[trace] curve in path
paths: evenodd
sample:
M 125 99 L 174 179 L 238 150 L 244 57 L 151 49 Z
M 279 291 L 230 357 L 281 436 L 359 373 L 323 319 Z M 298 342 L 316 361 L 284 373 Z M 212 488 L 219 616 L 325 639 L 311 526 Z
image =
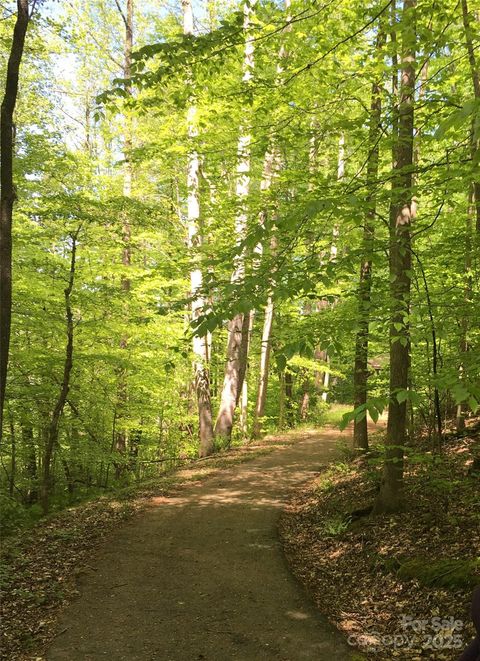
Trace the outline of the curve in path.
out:
M 296 442 L 241 465 L 224 470 L 204 483 L 187 486 L 173 497 L 154 499 L 151 507 L 117 531 L 92 561 L 96 570 L 81 580 L 79 597 L 63 612 L 58 627 L 59 633 L 47 655 L 48 661 L 96 661 L 102 659 L 113 661 L 219 661 L 304 660 L 333 661 L 350 659 L 350 651 L 342 636 L 315 609 L 301 587 L 289 573 L 277 536 L 277 520 L 290 490 L 332 459 L 337 434 L 302 434 Z

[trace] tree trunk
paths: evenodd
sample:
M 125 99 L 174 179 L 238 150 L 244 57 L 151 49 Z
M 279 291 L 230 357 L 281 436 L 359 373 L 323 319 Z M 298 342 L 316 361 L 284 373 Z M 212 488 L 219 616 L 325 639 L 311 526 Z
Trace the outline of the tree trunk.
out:
M 249 368 L 248 363 L 248 359 L 253 328 L 255 316 L 255 311 L 251 310 L 249 317 L 249 324 L 247 340 L 246 355 L 246 371 L 243 379 L 241 396 L 240 401 L 240 427 L 243 440 L 248 438 L 248 393 L 247 372 Z
M 2 437 L 3 421 L 3 414 L 8 366 L 11 325 L 12 287 L 12 230 L 13 210 L 16 194 L 13 178 L 14 126 L 13 117 L 17 99 L 19 82 L 19 72 L 29 20 L 29 5 L 28 0 L 17 0 L 17 15 L 7 67 L 4 96 L 1 107 L 0 122 L 0 272 L 0 441 Z
M 208 348 L 206 336 L 193 336 L 194 369 L 194 381 L 198 407 L 199 423 L 199 457 L 209 456 L 214 450 L 214 441 L 208 360 Z M 200 229 L 199 170 L 200 165 L 197 151 L 193 146 L 188 154 L 187 177 L 187 185 L 188 195 L 187 206 L 188 228 L 188 244 L 195 263 L 198 259 L 198 255 L 193 254 L 202 244 L 202 237 Z M 190 281 L 192 300 L 191 309 L 192 321 L 196 321 L 204 311 L 204 299 L 199 295 L 203 282 L 203 275 L 199 264 L 193 263 L 190 275 Z M 193 16 L 191 0 L 182 0 L 184 27 L 184 35 L 193 35 Z M 197 136 L 196 117 L 196 107 L 192 99 L 187 112 L 188 135 L 192 143 Z
M 77 240 L 80 228 L 71 236 L 72 243 L 70 267 L 68 284 L 64 291 L 67 339 L 63 375 L 60 391 L 57 400 L 47 432 L 45 452 L 43 462 L 43 468 L 42 481 L 40 493 L 40 500 L 44 513 L 48 513 L 51 481 L 51 463 L 53 452 L 58 440 L 59 428 L 60 421 L 68 395 L 70 384 L 70 378 L 73 365 L 73 347 L 74 333 L 73 314 L 71 304 L 71 295 L 74 284 L 76 261 L 76 252 Z
M 286 419 L 288 427 L 292 427 L 294 423 L 293 393 L 293 377 L 291 372 L 287 369 L 284 374 L 285 397 L 285 401 Z
M 271 335 L 274 313 L 273 297 L 270 294 L 266 305 L 262 337 L 259 373 L 259 382 L 255 410 L 252 436 L 256 439 L 260 437 L 262 433 L 262 419 L 265 413 L 266 398 L 268 385 L 269 369 L 271 345 Z
M 120 455 L 125 456 L 127 448 L 128 435 L 125 426 L 121 424 L 126 410 L 128 398 L 127 378 L 126 369 L 119 369 L 119 381 L 117 387 L 118 414 L 117 421 L 117 432 L 115 444 L 115 449 Z M 119 4 L 117 4 L 125 29 L 123 76 L 126 81 L 131 77 L 133 40 L 133 0 L 126 0 L 126 13 L 123 12 Z M 133 143 L 131 118 L 126 113 L 124 117 L 123 154 L 124 161 L 123 178 L 123 194 L 125 198 L 130 198 L 132 193 L 132 171 L 131 152 Z M 122 216 L 122 265 L 126 270 L 131 266 L 131 229 L 129 219 L 128 210 L 124 210 Z M 130 278 L 123 272 L 121 280 L 121 287 L 127 299 L 131 288 Z M 116 465 L 116 479 L 120 478 L 125 469 L 124 463 L 119 461 Z M 128 350 L 128 337 L 126 332 L 120 340 L 120 347 L 124 350 Z M 129 82 L 125 82 L 125 90 L 128 95 L 132 95 L 132 86 Z M 129 319 L 128 304 L 126 300 L 124 314 L 125 319 Z
M 215 435 L 222 439 L 227 446 L 231 443 L 234 415 L 240 396 L 246 369 L 247 353 L 247 342 L 249 322 L 249 314 L 237 314 L 229 324 L 229 330 L 227 350 L 227 361 L 226 365 L 220 405 L 215 427 Z
M 474 183 L 470 184 L 465 230 L 465 249 L 464 266 L 465 270 L 464 301 L 465 310 L 462 316 L 460 325 L 461 327 L 460 352 L 461 360 L 459 367 L 459 380 L 461 381 L 465 378 L 464 355 L 469 351 L 469 310 L 472 304 L 473 290 L 472 267 L 472 244 L 473 226 L 475 215 L 474 201 L 475 197 Z M 461 402 L 457 405 L 456 420 L 456 428 L 459 433 L 465 429 L 465 404 Z
M 387 513 L 397 511 L 402 505 L 403 467 L 404 449 L 406 434 L 406 399 L 400 402 L 397 396 L 400 391 L 407 392 L 410 349 L 409 314 L 411 274 L 411 214 L 414 114 L 415 72 L 415 49 L 416 37 L 415 22 L 416 0 L 404 0 L 402 16 L 402 64 L 398 127 L 397 162 L 393 172 L 392 195 L 392 209 L 390 227 L 390 277 L 391 299 L 390 348 L 390 395 L 384 469 L 381 487 L 373 511 Z
M 14 420 L 12 416 L 10 416 L 10 428 L 11 450 L 11 466 L 9 480 L 9 495 L 12 499 L 14 495 L 15 484 L 16 468 L 16 440 L 15 431 Z
M 337 173 L 337 179 L 340 183 L 344 179 L 345 173 L 345 138 L 344 133 L 341 133 L 339 137 L 338 150 Z M 330 370 L 327 368 L 330 361 L 327 350 L 325 352 L 325 359 L 327 366 L 324 372 L 322 393 L 321 397 L 323 402 L 327 403 L 330 379 Z M 337 244 L 339 236 L 339 228 L 338 224 L 335 224 L 332 231 L 332 240 L 330 248 L 330 261 L 335 261 L 337 257 L 338 248 Z
M 358 295 L 358 325 L 355 344 L 355 356 L 353 382 L 355 408 L 366 403 L 367 399 L 368 364 L 368 354 L 372 269 L 373 245 L 375 231 L 376 209 L 376 182 L 378 175 L 379 153 L 379 140 L 381 133 L 381 101 L 382 79 L 375 81 L 372 85 L 370 122 L 368 147 L 367 186 L 366 214 L 362 242 L 362 256 L 360 268 Z M 354 447 L 361 452 L 368 452 L 368 436 L 367 415 L 361 419 L 354 421 Z M 385 40 L 385 35 L 380 26 L 376 44 L 376 52 L 378 60 L 383 54 L 383 47 Z
M 305 371 L 303 382 L 301 388 L 301 393 L 299 409 L 300 421 L 306 421 L 308 417 L 310 405 L 310 388 L 311 386 L 308 371 Z
M 279 390 L 278 413 L 277 426 L 279 430 L 283 429 L 285 425 L 285 405 L 286 401 L 285 392 L 285 370 L 281 370 L 278 374 L 279 382 Z
M 224 444 L 229 445 L 231 441 L 235 409 L 239 401 L 246 369 L 247 355 L 247 338 L 249 323 L 249 314 L 239 313 L 229 322 L 226 361 L 224 379 L 219 410 L 215 427 L 215 435 L 222 439 Z M 235 224 L 235 231 L 238 245 L 242 242 L 245 236 L 247 228 L 247 199 L 249 194 L 250 180 L 250 162 L 251 140 L 248 123 L 241 127 L 237 151 L 238 155 L 236 193 L 238 208 Z M 243 88 L 248 89 L 252 81 L 254 65 L 254 43 L 250 34 L 251 24 L 251 14 L 256 0 L 244 3 L 244 26 L 245 42 L 243 68 Z M 233 283 L 240 284 L 244 277 L 245 267 L 244 263 L 245 255 L 237 256 L 234 272 L 231 279 Z
M 28 488 L 26 496 L 26 505 L 33 505 L 37 500 L 38 496 L 37 487 L 37 469 L 36 450 L 35 446 L 32 426 L 30 424 L 26 425 L 22 425 L 22 444 L 27 453 L 26 468 L 26 472 L 28 479 Z

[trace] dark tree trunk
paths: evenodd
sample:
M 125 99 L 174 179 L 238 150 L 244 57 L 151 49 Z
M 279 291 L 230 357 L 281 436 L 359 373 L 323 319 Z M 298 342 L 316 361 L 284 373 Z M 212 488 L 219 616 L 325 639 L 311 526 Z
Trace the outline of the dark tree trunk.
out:
M 372 86 L 371 107 L 369 137 L 369 150 L 367 170 L 367 177 L 368 197 L 366 201 L 366 215 L 362 243 L 362 257 L 360 269 L 358 296 L 358 329 L 356 335 L 354 373 L 353 381 L 354 387 L 354 404 L 355 408 L 366 403 L 367 399 L 368 364 L 368 354 L 371 290 L 373 245 L 375 230 L 376 198 L 376 182 L 378 175 L 379 153 L 379 141 L 381 129 L 381 98 L 382 80 L 376 80 Z M 356 449 L 362 452 L 368 451 L 368 440 L 367 415 L 354 423 L 354 445 Z M 383 51 L 383 46 L 385 42 L 385 35 L 380 28 L 376 43 L 377 58 Z
M 64 459 L 62 459 L 62 465 L 64 469 L 65 476 L 67 484 L 67 488 L 70 496 L 71 498 L 73 495 L 75 490 L 75 486 L 68 462 Z
M 37 487 L 37 466 L 36 451 L 32 427 L 29 425 L 22 425 L 22 444 L 25 449 L 27 454 L 26 467 L 26 474 L 28 478 L 28 490 L 26 496 L 26 504 L 29 505 L 34 504 L 37 500 L 38 496 Z
M 409 316 L 411 276 L 411 216 L 415 78 L 415 49 L 416 37 L 415 22 L 416 0 L 403 0 L 402 33 L 401 84 L 398 123 L 397 164 L 394 168 L 392 190 L 392 209 L 390 227 L 390 282 L 391 292 L 390 355 L 390 393 L 384 471 L 380 491 L 374 508 L 374 512 L 394 512 L 402 507 L 403 463 L 406 434 L 406 400 L 399 401 L 397 393 L 407 391 L 410 348 Z
M 40 500 L 44 513 L 48 513 L 51 481 L 51 463 L 54 449 L 57 443 L 58 439 L 60 421 L 68 396 L 70 385 L 70 378 L 73 365 L 73 349 L 74 331 L 73 314 L 71 304 L 71 295 L 74 284 L 76 261 L 76 251 L 79 229 L 71 237 L 72 242 L 70 267 L 68 284 L 64 291 L 67 339 L 63 375 L 60 390 L 47 432 L 45 450 L 43 462 L 43 468 L 42 481 L 40 493 Z
M 19 73 L 29 19 L 29 5 L 28 0 L 17 0 L 17 16 L 7 68 L 4 97 L 1 105 L 0 126 L 0 249 L 0 440 L 2 436 L 3 420 L 3 414 L 8 366 L 11 325 L 12 285 L 12 230 L 13 208 L 16 197 L 16 193 L 13 178 L 14 125 L 13 118 L 18 93 Z

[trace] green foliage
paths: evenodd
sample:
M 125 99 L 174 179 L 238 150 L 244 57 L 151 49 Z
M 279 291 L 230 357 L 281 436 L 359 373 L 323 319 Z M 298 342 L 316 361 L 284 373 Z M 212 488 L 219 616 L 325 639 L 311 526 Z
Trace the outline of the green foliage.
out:
M 368 413 L 373 421 L 377 422 L 387 405 L 387 400 L 383 397 L 378 398 L 369 398 L 366 403 L 356 407 L 353 411 L 349 411 L 343 414 L 342 418 L 339 424 L 339 429 L 344 430 L 348 425 L 348 424 L 354 420 L 359 421 L 365 418 Z
M 338 516 L 332 517 L 324 522 L 322 529 L 323 534 L 328 537 L 336 537 L 340 536 L 344 534 L 348 528 L 350 524 L 350 519 L 340 515 Z
M 16 529 L 26 523 L 28 516 L 26 511 L 22 504 L 14 499 L 3 494 L 0 494 L 0 525 L 3 535 L 8 535 Z
M 52 505 L 57 508 L 163 474 L 180 458 L 198 453 L 198 416 L 192 378 L 192 333 L 211 339 L 209 362 L 213 418 L 217 413 L 224 375 L 228 320 L 236 313 L 255 311 L 248 360 L 248 425 L 250 431 L 259 379 L 263 313 L 268 295 L 275 305 L 267 399 L 263 417 L 264 431 L 304 424 L 347 424 L 369 417 L 375 421 L 391 402 L 406 404 L 411 443 L 419 426 L 434 430 L 434 392 L 438 391 L 442 420 L 454 419 L 457 405 L 467 415 L 478 413 L 480 400 L 480 347 L 477 242 L 468 191 L 477 170 L 478 153 L 472 157 L 471 126 L 478 127 L 478 100 L 474 100 L 461 13 L 445 0 L 422 3 L 417 15 L 417 62 L 428 62 L 428 71 L 417 73 L 414 193 L 419 203 L 413 229 L 412 304 L 394 324 L 392 340 L 406 341 L 407 326 L 412 339 L 409 389 L 389 389 L 389 367 L 391 294 L 388 273 L 388 229 L 392 176 L 392 98 L 387 89 L 392 76 L 393 44 L 389 36 L 382 54 L 375 47 L 379 23 L 374 17 L 386 7 L 347 3 L 317 7 L 292 4 L 290 24 L 282 7 L 267 1 L 257 3 L 251 15 L 255 66 L 253 78 L 245 84 L 243 10 L 239 4 L 217 4 L 210 14 L 198 16 L 195 35 L 182 35 L 179 7 L 161 10 L 151 3 L 135 6 L 132 78 L 127 81 L 123 72 L 124 24 L 114 0 L 74 0 L 52 9 L 51 3 L 38 3 L 27 38 L 16 116 L 14 255 L 14 296 L 10 369 L 1 454 L 0 490 L 10 494 L 12 472 L 15 504 L 6 501 L 7 520 L 21 522 L 38 500 L 49 425 L 57 401 L 65 360 L 65 288 L 70 264 L 72 232 L 80 228 L 73 292 L 74 354 L 71 381 L 52 461 Z M 353 368 L 359 317 L 358 276 L 367 206 L 376 197 L 370 309 L 368 400 L 354 409 Z M 372 83 L 383 81 L 378 180 L 367 180 Z M 187 220 L 187 165 L 192 152 L 199 156 L 200 239 L 189 246 Z M 242 204 L 237 197 L 239 137 L 249 134 L 249 191 Z M 0 71 L 5 71 L 14 19 L 6 4 L 0 23 Z M 192 323 L 190 271 L 201 269 L 203 308 Z M 268 187 L 265 182 L 267 157 L 275 152 L 279 157 Z M 344 136 L 344 177 L 339 177 L 339 136 Z M 409 460 L 429 464 L 429 456 L 409 448 Z M 240 209 L 245 217 L 245 235 L 236 234 Z M 245 272 L 238 280 L 231 276 L 241 257 Z M 132 167 L 131 192 L 125 185 L 126 166 Z M 194 101 L 196 118 L 187 121 L 188 108 Z M 325 399 L 345 407 L 326 410 Z M 245 435 L 236 425 L 234 443 Z M 433 334 L 438 350 L 433 368 Z M 473 38 L 478 38 L 478 22 L 473 21 Z

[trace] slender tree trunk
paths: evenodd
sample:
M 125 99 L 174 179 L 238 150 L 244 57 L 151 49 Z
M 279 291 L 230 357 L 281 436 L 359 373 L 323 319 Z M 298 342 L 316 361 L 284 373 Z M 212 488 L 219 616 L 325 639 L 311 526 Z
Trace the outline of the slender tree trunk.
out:
M 264 318 L 261 343 L 259 376 L 252 433 L 253 438 L 259 438 L 262 433 L 262 419 L 264 415 L 268 385 L 272 327 L 274 314 L 274 291 L 275 285 L 274 278 L 270 279 L 270 291 L 268 295 Z M 263 175 L 260 187 L 262 193 L 266 193 L 270 190 L 273 180 L 281 166 L 280 154 L 277 146 L 272 139 L 264 157 Z M 265 206 L 260 215 L 260 224 L 265 227 L 267 216 L 267 200 Z M 270 244 L 272 252 L 276 252 L 277 242 L 273 234 Z M 257 251 L 261 257 L 263 254 L 263 245 L 259 244 Z M 277 69 L 277 74 L 281 73 L 281 59 Z M 282 57 L 282 48 L 278 57 Z
M 440 449 L 443 441 L 441 412 L 439 391 L 437 386 L 438 366 L 438 359 L 439 353 L 438 349 L 437 336 L 432 303 L 426 275 L 423 265 L 414 250 L 412 248 L 412 254 L 415 254 L 423 280 L 431 329 L 432 341 L 432 371 L 434 383 L 434 389 L 433 404 L 436 434 L 436 443 L 434 443 L 434 449 Z
M 394 210 L 391 215 L 390 232 L 390 277 L 391 299 L 390 350 L 390 395 L 387 430 L 385 462 L 381 487 L 374 508 L 375 513 L 397 511 L 402 505 L 403 465 L 406 430 L 406 399 L 400 402 L 397 397 L 398 391 L 407 391 L 410 348 L 409 314 L 411 275 L 411 215 L 414 115 L 416 20 L 416 0 L 404 0 L 402 22 L 402 64 L 398 127 L 397 163 L 393 173 L 392 196 L 392 206 Z
M 26 465 L 26 473 L 28 477 L 28 489 L 26 497 L 26 504 L 29 505 L 33 504 L 37 501 L 38 495 L 36 486 L 37 482 L 37 464 L 36 451 L 32 426 L 30 424 L 22 425 L 22 446 L 25 448 L 27 456 Z
M 65 478 L 67 483 L 67 487 L 70 497 L 73 496 L 75 490 L 75 486 L 73 478 L 71 472 L 70 467 L 66 459 L 62 459 L 62 461 L 61 462 L 64 470 Z
M 286 419 L 288 427 L 292 427 L 294 423 L 293 393 L 293 377 L 291 372 L 287 369 L 284 373 L 284 381 L 285 403 Z
M 16 468 L 16 441 L 14 421 L 13 416 L 10 416 L 10 429 L 11 451 L 11 466 L 9 480 L 9 495 L 12 499 L 14 495 L 15 484 Z
M 7 67 L 4 96 L 1 107 L 0 122 L 0 264 L 0 441 L 2 437 L 4 404 L 8 366 L 11 325 L 12 291 L 12 230 L 13 210 L 16 194 L 13 177 L 14 137 L 14 123 L 13 118 L 17 99 L 19 82 L 19 72 L 29 20 L 29 5 L 28 0 L 17 0 L 17 15 Z
M 242 389 L 240 401 L 240 416 L 239 423 L 242 439 L 246 440 L 248 437 L 248 384 L 247 373 L 242 384 Z
M 77 240 L 80 228 L 70 237 L 72 242 L 70 267 L 68 284 L 64 291 L 66 322 L 67 342 L 65 352 L 65 357 L 63 375 L 60 391 L 57 400 L 47 431 L 45 451 L 43 461 L 43 469 L 40 499 L 44 513 L 48 513 L 51 482 L 51 463 L 54 450 L 58 440 L 60 420 L 66 403 L 70 386 L 70 378 L 73 365 L 73 351 L 74 331 L 73 314 L 71 304 L 71 296 L 74 284 L 76 261 Z
M 285 425 L 285 406 L 286 402 L 285 391 L 285 370 L 281 370 L 278 375 L 279 381 L 279 391 L 278 412 L 278 416 L 277 423 L 278 429 L 282 430 Z
M 115 443 L 115 449 L 123 458 L 126 454 L 128 438 L 128 434 L 123 421 L 127 408 L 128 396 L 127 373 L 122 367 L 119 371 L 119 378 L 117 386 L 117 399 L 118 405 L 117 428 Z M 131 281 L 126 272 L 131 265 L 131 230 L 128 209 L 125 209 L 122 214 L 122 264 L 125 269 L 121 279 L 121 287 L 125 297 L 124 310 L 124 317 L 128 320 L 128 300 L 131 288 Z M 123 174 L 123 194 L 125 198 L 130 198 L 132 193 L 132 182 L 133 172 L 131 158 L 133 140 L 132 121 L 127 112 L 124 117 L 123 152 L 124 163 Z M 126 81 L 130 81 L 131 75 L 133 40 L 133 0 L 126 0 L 126 12 L 117 4 L 125 29 L 123 76 Z M 116 479 L 120 478 L 126 467 L 122 460 L 116 463 Z M 120 341 L 120 348 L 126 351 L 128 350 L 128 337 L 125 332 Z M 125 82 L 125 91 L 128 95 L 132 94 L 131 82 Z
M 472 244 L 473 226 L 475 215 L 474 201 L 475 197 L 474 185 L 471 183 L 469 191 L 468 203 L 465 230 L 465 254 L 464 261 L 465 273 L 464 296 L 464 303 L 465 309 L 462 315 L 461 322 L 461 328 L 460 351 L 461 361 L 459 367 L 459 380 L 463 380 L 465 376 L 464 357 L 469 349 L 468 330 L 469 332 L 469 309 L 471 308 L 473 287 L 472 270 Z M 461 402 L 457 405 L 456 420 L 456 428 L 459 433 L 465 429 L 465 404 Z
M 337 179 L 339 182 L 343 180 L 345 175 L 345 138 L 344 133 L 341 133 L 339 139 L 338 148 Z M 328 399 L 328 395 L 330 379 L 330 371 L 329 367 L 330 359 L 327 351 L 325 351 L 325 356 L 326 366 L 323 379 L 323 389 L 321 397 L 324 402 L 326 403 Z M 339 236 L 339 228 L 338 224 L 335 224 L 332 231 L 332 240 L 330 250 L 330 261 L 335 261 L 337 257 L 338 248 L 337 244 Z
M 249 325 L 247 338 L 246 357 L 247 355 L 246 366 L 246 372 L 243 379 L 240 408 L 240 428 L 243 440 L 248 438 L 248 390 L 247 373 L 249 368 L 248 364 L 248 360 L 255 316 L 255 312 L 253 309 L 249 315 Z
M 208 358 L 208 345 L 206 336 L 199 337 L 195 335 L 193 339 L 195 386 L 198 407 L 199 423 L 199 457 L 209 456 L 214 450 L 214 436 L 213 429 Z M 187 205 L 188 227 L 188 240 L 189 250 L 193 253 L 202 245 L 202 237 L 200 227 L 199 168 L 200 168 L 199 157 L 193 143 L 197 135 L 196 118 L 197 110 L 192 98 L 187 113 L 188 133 L 192 146 L 188 155 L 187 176 L 187 184 L 188 196 Z M 195 321 L 204 311 L 205 302 L 199 293 L 203 283 L 203 275 L 198 260 L 198 255 L 193 254 L 194 262 L 190 274 L 190 282 L 192 299 L 191 310 L 192 320 Z M 193 34 L 193 16 L 191 0 L 182 0 L 184 27 L 184 34 L 189 35 Z
M 262 419 L 265 413 L 265 408 L 268 385 L 271 344 L 271 332 L 273 323 L 274 309 L 273 296 L 269 295 L 266 306 L 262 336 L 261 353 L 260 357 L 259 380 L 253 427 L 253 438 L 259 438 L 262 433 Z
M 373 250 L 376 216 L 376 182 L 378 175 L 379 153 L 379 141 L 381 133 L 381 98 L 382 82 L 379 78 L 372 85 L 370 122 L 368 147 L 367 184 L 368 188 L 362 245 L 362 256 L 360 268 L 358 295 L 358 325 L 355 344 L 355 357 L 353 381 L 355 408 L 366 403 L 367 399 L 368 364 L 368 353 Z M 361 452 L 368 452 L 368 436 L 367 415 L 361 420 L 354 420 L 354 447 Z M 383 57 L 383 48 L 385 41 L 385 35 L 380 26 L 377 38 L 376 47 L 377 58 Z
M 311 385 L 308 371 L 306 369 L 305 371 L 301 388 L 301 393 L 299 411 L 300 418 L 302 421 L 306 421 L 309 413 L 310 403 L 310 389 Z
M 231 443 L 234 415 L 240 396 L 246 369 L 247 355 L 247 340 L 245 336 L 248 332 L 249 322 L 249 314 L 239 313 L 229 323 L 228 331 L 227 352 L 224 379 L 219 410 L 215 427 L 215 435 L 222 439 L 227 446 Z M 238 144 L 238 154 L 236 195 L 238 206 L 235 225 L 237 242 L 241 243 L 245 236 L 247 227 L 247 199 L 249 194 L 250 180 L 250 163 L 251 141 L 250 129 L 247 122 L 241 128 L 241 133 Z M 243 84 L 245 89 L 249 88 L 253 76 L 254 62 L 254 43 L 250 34 L 251 24 L 251 14 L 256 1 L 244 2 L 244 24 L 245 42 L 243 72 Z M 232 283 L 241 283 L 244 276 L 244 254 L 237 256 L 235 269 L 232 278 Z

